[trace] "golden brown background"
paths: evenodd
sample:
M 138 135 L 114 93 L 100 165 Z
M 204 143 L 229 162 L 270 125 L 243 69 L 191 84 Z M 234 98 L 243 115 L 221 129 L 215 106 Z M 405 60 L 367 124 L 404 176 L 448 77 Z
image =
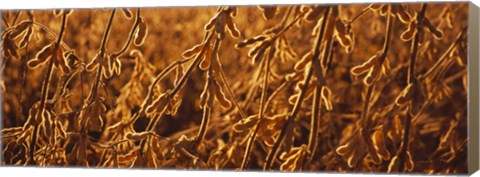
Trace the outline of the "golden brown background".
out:
M 348 4 L 333 6 L 326 5 L 153 8 L 2 11 L 2 165 L 68 166 L 122 168 L 228 169 L 249 170 L 399 172 L 442 173 L 467 173 L 467 131 L 466 106 L 467 91 L 466 48 L 467 3 L 417 3 L 413 4 Z M 412 75 L 412 54 L 417 52 Z M 306 87 L 304 79 L 309 81 Z M 125 46 L 125 51 L 118 53 Z

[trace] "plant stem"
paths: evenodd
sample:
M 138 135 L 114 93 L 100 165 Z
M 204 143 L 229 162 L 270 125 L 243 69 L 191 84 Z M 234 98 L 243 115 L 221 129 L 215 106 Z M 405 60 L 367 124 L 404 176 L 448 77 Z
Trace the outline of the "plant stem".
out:
M 2 15 L 2 19 L 5 24 L 7 28 L 10 27 L 10 26 L 4 15 Z
M 232 99 L 232 101 L 234 105 L 238 110 L 241 117 L 244 119 L 247 117 L 246 115 L 240 106 L 237 99 L 236 98 L 232 90 L 231 89 L 230 85 L 227 80 L 223 69 L 222 67 L 219 67 L 219 70 L 222 81 L 225 83 L 226 88 L 229 95 Z
M 201 125 L 196 137 L 196 146 L 198 147 L 201 143 L 205 137 L 209 122 L 211 118 L 212 108 L 213 103 L 206 103 L 207 105 L 202 106 L 204 107 Z M 210 63 L 209 69 L 208 72 L 208 76 L 207 78 L 209 79 L 208 83 L 210 84 L 208 89 L 210 89 L 210 93 L 209 97 L 214 97 L 214 90 L 212 89 L 216 89 L 214 86 L 216 81 L 214 80 L 213 71 L 213 63 Z M 220 38 L 216 38 L 214 43 L 214 47 L 212 53 L 212 57 L 211 62 L 216 62 L 212 59 L 217 55 L 220 42 Z M 207 102 L 213 101 L 213 99 L 209 98 Z M 216 88 L 219 89 L 221 88 Z
M 367 11 L 368 13 L 368 11 L 372 5 L 372 4 L 368 6 L 363 9 L 358 13 L 350 20 L 348 22 L 347 26 L 349 26 L 354 22 L 360 17 L 366 13 Z
M 287 121 L 284 125 L 270 152 L 268 153 L 265 164 L 264 163 L 263 170 L 271 169 L 274 159 L 277 155 L 279 150 L 280 145 L 283 141 L 291 123 L 293 122 L 299 110 L 304 98 L 306 89 L 308 88 L 310 80 L 313 74 L 314 63 L 308 70 L 308 72 L 303 82 L 305 84 L 300 92 L 292 111 L 288 117 Z M 327 7 L 324 14 L 322 25 L 320 29 L 320 32 L 314 45 L 314 53 L 312 58 L 312 62 L 317 59 L 320 53 L 320 49 L 319 48 L 321 44 L 323 38 L 327 23 L 330 12 L 331 7 Z
M 23 11 L 18 11 L 18 14 L 17 12 L 11 25 L 12 26 L 14 26 L 19 17 L 22 12 Z
M 127 41 L 122 48 L 122 49 L 117 52 L 113 53 L 112 56 L 119 56 L 123 54 L 129 47 L 130 45 L 136 30 L 140 22 L 140 8 L 138 8 L 136 18 L 133 26 L 130 31 L 129 36 L 128 35 Z
M 99 57 L 103 57 L 105 54 L 106 49 L 106 45 L 111 28 L 114 16 L 115 16 L 116 10 L 117 9 L 113 9 L 110 16 L 109 20 L 107 24 L 106 29 L 103 35 L 102 41 L 101 41 Z M 102 66 L 98 66 L 96 78 L 95 80 L 96 80 L 93 86 L 88 99 L 87 103 L 90 104 L 93 102 L 97 95 L 98 88 L 100 84 L 101 80 L 101 76 L 103 71 L 103 67 Z
M 414 38 L 412 42 L 410 63 L 409 68 L 408 80 L 408 84 L 413 84 L 411 83 L 416 82 L 415 73 L 415 65 L 417 56 L 418 46 L 419 46 L 421 41 L 419 41 L 423 31 L 423 21 L 425 13 L 427 6 L 426 4 L 422 4 L 422 7 L 416 18 L 417 18 L 417 23 L 416 30 Z M 407 113 L 406 118 L 405 124 L 403 132 L 404 137 L 403 135 L 402 145 L 400 151 L 398 155 L 399 165 L 399 169 L 398 167 L 399 172 L 403 172 L 405 167 L 406 154 L 408 150 L 409 143 L 409 139 L 411 123 L 412 115 L 409 113 L 412 108 L 413 104 L 414 103 L 410 102 Z
M 434 72 L 449 55 L 462 39 L 462 37 L 466 34 L 468 27 L 469 26 L 465 26 L 464 28 L 463 26 L 461 33 L 458 34 L 455 41 L 451 44 L 448 48 L 441 56 L 433 66 L 424 74 L 420 76 L 419 76 L 418 80 L 423 80 L 429 76 Z
M 57 50 L 62 40 L 66 25 L 67 19 L 67 15 L 64 13 L 62 17 L 62 23 L 60 31 L 59 36 L 56 41 L 54 51 L 49 61 L 46 75 L 44 81 L 42 85 L 41 98 L 40 103 L 39 110 L 35 116 L 35 121 L 36 123 L 34 127 L 32 138 L 30 142 L 30 164 L 35 164 L 34 155 L 36 142 L 37 140 L 37 136 L 39 129 L 39 123 L 41 123 L 36 120 L 40 120 L 40 116 L 42 116 L 44 111 L 45 111 L 45 104 L 48 97 L 48 92 L 53 71 L 54 67 L 54 62 L 56 59 Z
M 247 143 L 245 152 L 240 169 L 240 170 L 244 170 L 248 162 L 249 157 L 251 153 L 252 147 L 258 131 L 263 122 L 264 112 L 266 108 L 267 95 L 268 85 L 268 78 L 270 74 L 270 60 L 273 56 L 275 53 L 275 49 L 274 47 L 270 47 L 269 54 L 266 58 L 264 71 L 265 71 L 262 94 L 261 95 L 261 101 L 260 108 L 258 113 L 258 117 L 259 121 L 257 123 L 254 128 L 254 130 L 251 134 L 250 138 Z
M 312 113 L 311 117 L 310 128 L 310 133 L 308 141 L 307 148 L 309 151 L 309 155 L 305 164 L 309 164 L 313 158 L 315 152 L 318 139 L 317 134 L 319 126 L 319 122 L 321 114 L 321 86 L 317 85 L 315 89 L 313 101 L 313 104 L 311 108 Z

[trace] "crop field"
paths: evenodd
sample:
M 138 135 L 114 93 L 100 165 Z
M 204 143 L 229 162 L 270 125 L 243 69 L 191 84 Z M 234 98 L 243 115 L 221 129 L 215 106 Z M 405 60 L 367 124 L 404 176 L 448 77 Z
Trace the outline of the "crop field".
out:
M 192 169 L 254 171 L 419 173 L 436 174 L 467 173 L 467 80 L 467 46 L 468 2 L 449 2 L 443 3 L 309 5 L 283 6 L 230 6 L 88 9 L 58 9 L 1 11 L 1 35 L 1 137 L 1 165 L 14 166 L 117 168 Z

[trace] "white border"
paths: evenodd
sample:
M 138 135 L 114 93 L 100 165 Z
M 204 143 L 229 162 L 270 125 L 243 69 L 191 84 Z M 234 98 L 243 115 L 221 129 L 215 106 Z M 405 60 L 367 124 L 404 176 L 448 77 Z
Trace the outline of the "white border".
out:
M 61 0 L 37 0 L 39 1 L 31 0 L 2 0 L 0 7 L 0 9 L 31 9 L 66 8 L 93 8 L 116 7 L 156 7 L 165 6 L 169 7 L 188 6 L 197 6 L 220 5 L 243 5 L 274 4 L 304 4 L 321 3 L 325 4 L 340 3 L 357 3 L 380 2 L 417 2 L 420 0 L 337 0 L 333 1 L 327 0 L 255 0 L 244 0 L 234 1 L 230 0 L 226 1 L 212 0 L 179 0 L 167 1 L 137 0 L 69 0 L 65 1 Z M 430 2 L 450 2 L 461 1 L 463 0 L 427 0 Z M 473 2 L 478 1 L 480 0 L 474 0 Z

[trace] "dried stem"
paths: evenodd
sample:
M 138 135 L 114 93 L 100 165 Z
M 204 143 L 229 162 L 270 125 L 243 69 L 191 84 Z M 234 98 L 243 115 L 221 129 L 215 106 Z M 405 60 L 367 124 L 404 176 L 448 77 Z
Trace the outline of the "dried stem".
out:
M 48 97 L 48 92 L 53 71 L 54 67 L 54 61 L 56 57 L 57 52 L 53 52 L 52 56 L 49 61 L 47 71 L 42 87 L 41 97 L 39 110 L 36 116 L 35 120 L 40 120 L 39 118 L 45 110 L 45 104 Z M 39 123 L 41 122 L 36 122 L 35 127 L 34 125 L 33 135 L 30 144 L 30 164 L 35 164 L 34 155 L 37 138 Z M 62 23 L 59 35 L 56 42 L 54 51 L 57 51 L 58 47 L 62 40 L 65 30 L 67 19 L 67 14 L 64 13 L 62 17 Z
M 410 63 L 409 65 L 408 84 L 413 84 L 411 83 L 416 82 L 415 73 L 415 65 L 417 56 L 418 46 L 420 45 L 421 41 L 419 41 L 423 31 L 423 21 L 425 13 L 427 6 L 426 4 L 422 4 L 422 7 L 420 11 L 417 15 L 417 23 L 416 30 L 414 38 L 412 42 L 411 53 Z M 408 149 L 409 143 L 409 139 L 411 123 L 412 115 L 409 114 L 411 113 L 407 113 L 403 133 L 403 138 L 401 147 L 400 151 L 398 155 L 399 165 L 399 169 L 398 167 L 399 172 L 403 172 L 405 167 L 405 163 L 406 155 Z M 411 101 L 408 108 L 408 110 L 412 109 L 413 104 Z
M 113 58 L 121 55 L 128 49 L 131 44 L 131 42 L 135 33 L 135 31 L 140 23 L 140 8 L 138 8 L 137 11 L 137 13 L 134 24 L 130 31 L 129 35 L 127 39 L 127 41 L 122 48 L 122 49 L 117 52 L 116 52 L 111 55 L 115 57 L 111 57 Z
M 219 67 L 220 73 L 221 78 L 226 87 L 227 91 L 227 92 L 231 98 L 233 103 L 236 109 L 237 108 L 238 110 L 240 115 L 244 120 L 247 116 L 246 115 L 240 106 L 237 99 L 234 94 L 232 90 L 231 89 L 230 85 L 226 78 L 224 71 L 222 67 Z
M 280 145 L 283 141 L 291 123 L 293 122 L 299 110 L 304 98 L 306 89 L 308 88 L 310 80 L 313 74 L 313 69 L 314 65 L 312 64 L 308 71 L 307 75 L 303 81 L 304 85 L 290 114 L 287 121 L 284 125 L 270 152 L 269 152 L 267 156 L 266 161 L 263 167 L 263 171 L 271 168 L 274 160 L 278 153 Z M 317 59 L 320 54 L 320 50 L 319 48 L 323 39 L 326 26 L 330 12 L 330 6 L 325 11 L 321 27 L 320 32 L 314 45 L 314 53 L 312 58 L 312 62 Z
M 260 108 L 258 113 L 258 117 L 259 121 L 258 122 L 255 126 L 253 132 L 251 132 L 250 138 L 247 143 L 245 152 L 240 169 L 240 170 L 244 170 L 248 162 L 249 157 L 251 153 L 252 147 L 257 134 L 260 126 L 262 125 L 264 115 L 264 111 L 265 111 L 267 106 L 266 103 L 267 98 L 268 82 L 268 78 L 270 74 L 270 61 L 273 56 L 275 53 L 275 48 L 271 47 L 270 46 L 269 55 L 266 57 L 264 73 L 265 72 L 264 76 L 263 89 L 261 95 L 261 101 Z
M 109 20 L 107 24 L 105 32 L 104 32 L 100 47 L 100 52 L 98 55 L 102 58 L 106 51 L 106 44 L 110 33 L 113 20 L 114 17 L 116 12 L 116 9 L 113 9 L 110 16 Z M 103 67 L 99 66 L 98 66 L 96 78 L 96 80 L 93 86 L 88 99 L 87 103 L 90 104 L 95 100 L 97 95 L 99 84 L 100 86 L 102 71 L 103 73 Z
M 348 21 L 347 26 L 349 26 L 356 21 L 359 17 L 363 16 L 366 12 L 368 12 L 370 8 L 372 5 L 372 4 L 368 6 L 363 9 L 358 13 L 350 20 Z
M 315 89 L 314 94 L 313 103 L 311 109 L 312 112 L 310 125 L 310 133 L 308 141 L 307 147 L 309 151 L 309 156 L 307 159 L 307 163 L 304 164 L 309 164 L 313 158 L 316 149 L 318 138 L 317 134 L 319 126 L 319 123 L 321 115 L 321 88 L 322 87 L 317 85 Z
M 7 28 L 10 27 L 10 26 L 4 15 L 2 15 L 2 19 L 5 24 Z
M 211 118 L 212 109 L 212 103 L 205 103 L 210 106 L 204 106 L 202 121 L 196 137 L 196 142 L 197 148 L 205 138 L 206 130 L 207 132 L 209 122 Z M 210 64 L 208 72 L 208 77 L 206 77 L 210 80 L 207 82 L 211 85 L 207 86 L 210 89 L 215 89 L 214 85 L 215 79 L 214 81 L 213 70 L 213 64 Z M 214 47 L 212 53 L 212 59 L 217 54 L 220 42 L 220 38 L 216 38 L 214 43 Z M 210 97 L 214 97 L 213 92 L 214 91 L 210 91 Z M 208 99 L 212 101 L 214 100 L 212 99 Z M 216 88 L 219 89 L 221 88 Z
M 423 80 L 429 76 L 437 70 L 437 69 L 449 55 L 453 50 L 462 40 L 467 31 L 468 27 L 469 26 L 464 26 L 461 31 L 457 36 L 455 40 L 441 56 L 433 66 L 424 74 L 420 76 L 419 76 L 418 80 Z

